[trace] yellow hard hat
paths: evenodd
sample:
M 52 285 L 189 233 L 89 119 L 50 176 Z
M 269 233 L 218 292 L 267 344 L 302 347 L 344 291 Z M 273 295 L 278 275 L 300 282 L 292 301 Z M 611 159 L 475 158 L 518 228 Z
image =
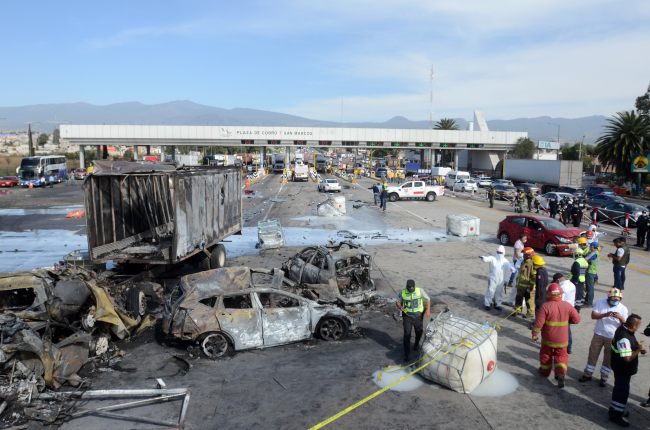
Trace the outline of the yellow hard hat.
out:
M 541 266 L 545 265 L 545 262 L 541 256 L 537 255 L 536 255 L 532 257 L 532 259 L 533 265 L 537 266 Z
M 587 242 L 588 242 L 586 238 L 581 237 L 581 238 L 578 239 L 577 242 L 578 245 L 587 244 Z

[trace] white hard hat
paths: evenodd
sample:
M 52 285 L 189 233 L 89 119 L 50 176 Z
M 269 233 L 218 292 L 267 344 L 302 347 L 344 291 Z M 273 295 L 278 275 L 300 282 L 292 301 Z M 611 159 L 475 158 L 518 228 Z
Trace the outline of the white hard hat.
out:
M 589 226 L 589 230 L 594 231 L 596 231 L 597 228 L 595 224 L 594 226 L 593 224 Z
M 497 249 L 497 253 L 505 254 L 505 249 L 503 245 L 500 245 Z

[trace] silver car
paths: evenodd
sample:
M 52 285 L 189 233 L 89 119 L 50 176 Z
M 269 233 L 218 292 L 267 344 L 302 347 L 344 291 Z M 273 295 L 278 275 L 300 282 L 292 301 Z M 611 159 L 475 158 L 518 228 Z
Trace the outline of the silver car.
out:
M 336 191 L 340 193 L 341 191 L 341 184 L 335 179 L 326 179 L 324 180 L 318 184 L 318 191 L 321 192 L 331 192 Z
M 315 334 L 327 341 L 343 339 L 349 330 L 354 328 L 354 319 L 345 311 L 335 306 L 323 305 L 280 289 L 284 280 L 284 273 L 280 270 L 258 270 L 245 267 L 230 267 L 201 272 L 182 277 L 180 283 L 170 294 L 165 302 L 165 311 L 163 317 L 163 332 L 183 340 L 199 342 L 205 355 L 211 358 L 223 356 L 231 348 L 236 351 L 274 346 L 311 339 Z

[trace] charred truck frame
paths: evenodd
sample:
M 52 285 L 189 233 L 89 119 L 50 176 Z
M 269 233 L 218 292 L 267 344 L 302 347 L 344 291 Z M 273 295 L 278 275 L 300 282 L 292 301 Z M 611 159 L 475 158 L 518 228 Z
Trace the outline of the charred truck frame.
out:
M 88 246 L 91 261 L 98 263 L 112 260 L 118 263 L 130 263 L 152 265 L 171 265 L 193 258 L 195 263 L 201 262 L 204 269 L 219 268 L 225 264 L 225 247 L 218 242 L 233 234 L 240 234 L 243 226 L 242 213 L 242 182 L 240 170 L 236 167 L 186 167 L 177 169 L 168 165 L 127 162 L 97 161 L 92 172 L 84 182 L 84 201 L 86 210 Z

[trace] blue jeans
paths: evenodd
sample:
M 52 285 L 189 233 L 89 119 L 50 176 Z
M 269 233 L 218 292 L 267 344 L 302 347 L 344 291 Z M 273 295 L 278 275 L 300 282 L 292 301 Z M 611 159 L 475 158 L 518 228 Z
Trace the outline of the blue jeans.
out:
M 382 198 L 381 201 L 381 206 L 385 212 L 386 209 L 387 203 L 387 201 L 389 199 L 386 198 Z
M 374 203 L 376 204 L 380 203 L 380 198 L 378 193 L 374 193 Z
M 622 291 L 624 289 L 622 280 L 621 276 L 625 268 L 626 267 L 618 266 L 613 266 L 614 278 L 614 288 L 616 288 Z

